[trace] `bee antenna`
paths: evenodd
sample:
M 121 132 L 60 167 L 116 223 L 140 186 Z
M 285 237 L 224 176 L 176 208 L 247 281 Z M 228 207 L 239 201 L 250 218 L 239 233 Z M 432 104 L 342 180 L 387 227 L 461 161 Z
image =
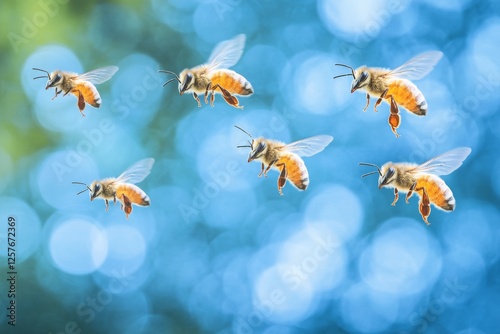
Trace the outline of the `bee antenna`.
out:
M 169 83 L 175 80 L 179 82 L 180 84 L 180 82 L 177 78 L 173 78 L 169 80 L 162 85 L 162 87 L 164 87 Z
M 233 125 L 240 130 L 245 133 L 252 139 L 254 138 L 247 132 L 240 127 L 236 125 Z
M 179 82 L 177 83 L 181 83 L 181 81 L 177 74 L 171 71 L 164 70 L 160 70 L 157 72 L 160 72 L 174 75 L 176 77 L 169 80 L 165 83 L 164 82 L 163 87 L 167 85 L 169 83 L 175 80 Z
M 373 172 L 366 173 L 361 176 L 361 177 L 365 177 L 370 175 L 378 173 L 378 171 L 371 171 Z
M 88 190 L 91 191 L 90 187 L 86 184 L 81 182 L 72 182 L 72 184 L 79 184 L 87 186 L 85 187 L 87 188 L 77 193 L 77 195 L 78 195 Z
M 245 147 L 252 148 L 251 143 L 252 142 L 248 141 L 249 145 L 243 145 L 237 146 L 237 148 L 241 148 Z
M 337 64 L 339 63 L 335 64 L 335 66 L 341 66 L 351 69 L 352 74 L 346 74 L 335 76 L 332 78 L 335 79 L 341 77 L 347 76 L 351 76 L 352 75 L 354 79 L 356 79 L 354 69 L 351 67 L 347 65 L 343 64 Z
M 42 71 L 40 72 L 44 72 L 48 75 L 46 76 L 39 76 L 32 79 L 34 80 L 39 78 L 43 78 L 47 77 L 50 81 L 51 80 L 50 75 L 51 74 L 47 71 L 42 69 L 36 68 L 32 68 L 33 70 Z
M 362 177 L 363 177 L 374 174 L 378 172 L 378 173 L 381 177 L 382 175 L 380 168 L 377 165 L 370 163 L 361 162 L 357 165 L 363 166 L 367 166 L 376 167 L 377 169 L 377 171 L 370 172 L 362 175 Z

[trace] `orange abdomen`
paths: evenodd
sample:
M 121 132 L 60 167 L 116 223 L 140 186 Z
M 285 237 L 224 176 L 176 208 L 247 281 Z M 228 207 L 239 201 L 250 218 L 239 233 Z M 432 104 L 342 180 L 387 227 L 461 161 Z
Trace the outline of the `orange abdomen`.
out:
M 223 69 L 214 72 L 211 77 L 212 86 L 218 85 L 229 91 L 229 93 L 233 94 L 242 95 L 249 95 L 253 94 L 253 88 L 247 79 L 241 75 L 231 70 Z
M 303 160 L 297 155 L 293 154 L 289 154 L 284 156 L 280 158 L 276 164 L 277 165 L 281 164 L 285 164 L 287 171 L 287 178 L 293 185 L 299 189 L 304 190 L 306 189 L 309 183 L 309 177 L 307 169 Z
M 424 96 L 414 84 L 408 80 L 404 79 L 393 80 L 389 85 L 389 89 L 385 97 L 393 96 L 397 104 L 400 105 L 409 111 L 415 114 L 420 115 L 426 115 L 428 106 Z
M 78 93 L 79 91 L 82 95 L 86 103 L 90 104 L 94 107 L 99 108 L 101 104 L 101 99 L 99 94 L 95 86 L 89 82 L 85 81 L 82 81 L 77 83 L 71 92 L 78 97 Z
M 116 196 L 123 204 L 123 196 L 126 196 L 131 203 L 141 206 L 150 206 L 150 200 L 146 193 L 141 189 L 135 185 L 127 183 L 119 185 L 116 189 Z
M 449 211 L 453 211 L 455 207 L 455 200 L 453 194 L 451 190 L 440 177 L 433 175 L 425 175 L 417 180 L 417 184 L 416 189 L 423 187 L 426 189 L 428 195 L 431 202 L 438 207 L 444 210 Z M 422 191 L 418 191 L 419 195 L 422 195 Z

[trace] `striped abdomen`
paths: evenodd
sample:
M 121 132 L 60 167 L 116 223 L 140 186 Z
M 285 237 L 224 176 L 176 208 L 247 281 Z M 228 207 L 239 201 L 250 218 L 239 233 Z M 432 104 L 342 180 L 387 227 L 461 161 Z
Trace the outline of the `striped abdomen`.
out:
M 141 206 L 150 206 L 150 200 L 146 193 L 141 189 L 135 185 L 128 183 L 124 183 L 116 186 L 116 196 L 123 205 L 124 201 L 123 196 L 126 196 L 131 203 Z
M 306 189 L 309 183 L 309 175 L 306 167 L 304 162 L 298 155 L 294 154 L 288 154 L 281 157 L 275 165 L 285 164 L 287 172 L 287 178 L 293 185 L 299 189 L 304 190 Z
M 87 81 L 79 81 L 74 87 L 71 91 L 71 92 L 78 97 L 80 91 L 86 103 L 90 104 L 94 107 L 99 108 L 101 104 L 101 98 L 95 86 L 91 83 Z
M 431 202 L 436 206 L 444 210 L 449 211 L 453 211 L 455 207 L 455 200 L 453 194 L 451 190 L 440 177 L 434 175 L 425 175 L 418 179 L 416 189 L 423 187 L 426 189 L 428 195 Z M 422 191 L 418 191 L 419 195 L 422 195 Z
M 211 80 L 212 86 L 219 85 L 228 91 L 232 94 L 241 95 L 250 95 L 254 93 L 253 88 L 247 79 L 242 76 L 234 71 L 226 69 L 222 69 L 214 72 L 211 76 Z M 220 90 L 215 90 L 218 91 L 220 94 Z
M 417 115 L 426 115 L 428 106 L 424 96 L 414 84 L 408 80 L 404 79 L 398 79 L 390 82 L 388 90 L 386 97 L 393 96 L 397 104 L 400 105 L 409 111 Z M 390 99 L 388 102 L 390 103 Z

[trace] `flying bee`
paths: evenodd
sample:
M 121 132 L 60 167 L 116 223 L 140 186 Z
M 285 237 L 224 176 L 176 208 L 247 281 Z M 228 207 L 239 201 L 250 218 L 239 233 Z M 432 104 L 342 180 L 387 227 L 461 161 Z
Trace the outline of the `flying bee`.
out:
M 148 176 L 155 160 L 151 157 L 137 162 L 124 171 L 118 178 L 109 178 L 93 181 L 90 185 L 80 182 L 73 182 L 73 184 L 81 184 L 86 186 L 86 189 L 78 193 L 78 195 L 88 190 L 90 194 L 90 200 L 92 201 L 97 198 L 102 198 L 105 202 L 107 212 L 110 199 L 116 204 L 117 199 L 121 204 L 121 209 L 125 212 L 127 219 L 132 211 L 132 204 L 143 206 L 150 206 L 150 200 L 146 193 L 135 184 L 140 182 Z
M 388 162 L 379 168 L 377 165 L 369 163 L 359 163 L 359 165 L 377 167 L 376 171 L 365 173 L 362 177 L 377 173 L 379 174 L 378 184 L 379 190 L 383 187 L 394 188 L 394 193 L 395 197 L 392 203 L 393 207 L 399 199 L 399 191 L 406 193 L 406 204 L 415 191 L 420 198 L 419 203 L 419 211 L 425 223 L 430 225 L 427 219 L 431 211 L 431 203 L 437 208 L 446 211 L 453 211 L 455 208 L 455 199 L 451 190 L 439 176 L 444 175 L 448 175 L 461 166 L 463 162 L 470 153 L 471 149 L 467 147 L 459 147 L 436 157 L 420 165 L 409 163 L 398 163 Z
M 204 94 L 204 100 L 207 105 L 208 101 L 208 95 L 211 94 L 210 100 L 210 104 L 213 108 L 216 93 L 221 93 L 226 102 L 231 106 L 242 109 L 236 96 L 234 95 L 248 96 L 254 93 L 253 88 L 249 81 L 241 75 L 233 71 L 228 69 L 236 64 L 242 55 L 246 37 L 242 33 L 230 40 L 224 41 L 219 43 L 212 52 L 207 63 L 190 69 L 185 69 L 177 76 L 173 71 L 159 70 L 162 72 L 174 75 L 174 77 L 166 82 L 163 86 L 173 81 L 177 81 L 180 95 L 187 93 L 193 93 L 193 98 L 197 101 L 198 107 L 202 107 L 198 95 Z
M 364 65 L 355 70 L 351 67 L 343 64 L 334 64 L 337 66 L 342 66 L 351 69 L 351 73 L 335 76 L 334 79 L 339 77 L 348 76 L 352 76 L 351 93 L 359 89 L 366 91 L 366 104 L 363 110 L 364 112 L 370 104 L 370 96 L 378 98 L 374 106 L 374 111 L 377 112 L 377 106 L 384 100 L 390 104 L 390 113 L 388 122 L 394 134 L 398 137 L 397 129 L 401 123 L 401 119 L 398 106 L 401 106 L 410 112 L 419 116 L 425 116 L 427 112 L 428 106 L 424 96 L 417 87 L 411 80 L 416 80 L 421 79 L 428 74 L 442 57 L 442 52 L 436 51 L 429 51 L 416 56 L 397 68 L 393 70 L 381 68 L 372 68 Z
M 36 77 L 33 79 L 48 78 L 45 89 L 55 88 L 55 95 L 52 99 L 56 98 L 60 93 L 64 92 L 63 97 L 70 93 L 74 94 L 78 100 L 77 104 L 82 116 L 84 116 L 85 102 L 96 108 L 99 108 L 101 104 L 101 98 L 99 93 L 94 85 L 103 83 L 110 79 L 118 70 L 118 67 L 114 66 L 106 66 L 80 75 L 76 73 L 66 72 L 58 70 L 49 73 L 48 71 L 37 68 L 32 69 L 46 73 L 46 75 Z
M 324 135 L 314 136 L 288 144 L 281 142 L 260 137 L 255 139 L 247 132 L 236 125 L 235 127 L 247 134 L 251 139 L 248 145 L 237 146 L 238 148 L 247 147 L 251 149 L 248 159 L 248 162 L 255 160 L 261 161 L 261 171 L 259 177 L 263 175 L 267 178 L 267 172 L 273 167 L 281 173 L 278 179 L 278 190 L 280 195 L 283 195 L 282 190 L 288 180 L 297 188 L 305 191 L 309 183 L 309 174 L 304 162 L 301 157 L 309 157 L 321 152 L 333 140 L 333 136 Z

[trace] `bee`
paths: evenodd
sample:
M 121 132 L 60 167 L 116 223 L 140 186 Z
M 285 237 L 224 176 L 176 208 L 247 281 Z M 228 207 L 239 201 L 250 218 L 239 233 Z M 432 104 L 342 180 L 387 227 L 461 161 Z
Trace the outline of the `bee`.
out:
M 52 100 L 57 97 L 60 93 L 64 92 L 63 97 L 70 93 L 74 94 L 78 100 L 77 105 L 83 117 L 85 116 L 83 111 L 85 108 L 85 102 L 96 108 L 99 108 L 101 104 L 101 98 L 98 91 L 94 85 L 103 83 L 110 79 L 118 70 L 118 67 L 114 66 L 106 66 L 80 75 L 76 73 L 66 72 L 58 70 L 54 71 L 51 73 L 45 70 L 37 68 L 32 69 L 46 73 L 46 75 L 36 77 L 33 79 L 48 78 L 45 89 L 55 88 L 55 95 Z
M 417 87 L 411 80 L 417 80 L 423 78 L 429 73 L 442 57 L 442 52 L 436 51 L 429 51 L 416 56 L 397 68 L 393 70 L 381 68 L 372 68 L 364 65 L 355 70 L 351 67 L 343 64 L 334 64 L 337 66 L 342 66 L 351 69 L 351 73 L 335 76 L 334 79 L 345 76 L 352 76 L 351 93 L 359 89 L 366 91 L 366 104 L 363 110 L 364 112 L 368 108 L 370 101 L 370 95 L 374 97 L 378 98 L 374 106 L 374 111 L 377 112 L 377 106 L 384 100 L 390 104 L 390 114 L 388 120 L 390 126 L 393 133 L 398 137 L 397 129 L 400 125 L 401 119 L 398 106 L 404 107 L 408 111 L 419 116 L 425 116 L 427 113 L 428 106 L 424 96 Z
M 204 100 L 206 105 L 208 102 L 208 95 L 211 94 L 210 99 L 210 104 L 213 108 L 216 93 L 221 93 L 226 102 L 230 105 L 237 108 L 243 109 L 235 95 L 246 96 L 252 95 L 254 91 L 252 86 L 248 80 L 234 71 L 228 69 L 236 64 L 242 55 L 246 37 L 242 33 L 230 40 L 224 41 L 217 45 L 206 63 L 190 69 L 185 69 L 178 75 L 171 71 L 162 70 L 158 71 L 174 75 L 175 77 L 167 81 L 163 86 L 173 81 L 178 81 L 178 86 L 179 94 L 192 93 L 193 97 L 197 102 L 199 107 L 201 107 L 201 103 L 198 95 L 204 94 Z
M 419 203 L 419 211 L 425 223 L 429 226 L 428 217 L 431 211 L 431 203 L 437 208 L 446 211 L 453 211 L 455 208 L 455 199 L 451 190 L 439 176 L 444 175 L 448 175 L 461 166 L 463 162 L 470 153 L 471 149 L 467 147 L 459 147 L 436 157 L 420 165 L 409 163 L 398 163 L 388 162 L 379 168 L 377 165 L 369 163 L 359 163 L 359 165 L 377 167 L 376 171 L 370 172 L 362 175 L 362 177 L 377 173 L 379 174 L 378 185 L 379 189 L 384 187 L 393 188 L 395 197 L 392 203 L 393 207 L 399 199 L 399 191 L 406 193 L 406 203 L 409 204 L 409 199 L 415 191 L 420 198 Z
M 267 172 L 273 167 L 281 173 L 278 179 L 278 190 L 280 195 L 283 195 L 282 190 L 288 180 L 297 188 L 305 191 L 309 184 L 309 174 L 304 162 L 301 157 L 310 157 L 322 151 L 333 140 L 333 136 L 325 135 L 314 136 L 288 144 L 279 141 L 267 139 L 262 137 L 255 139 L 247 132 L 236 125 L 235 127 L 247 134 L 251 139 L 248 145 L 237 146 L 238 148 L 247 147 L 251 149 L 248 159 L 248 162 L 255 160 L 261 161 L 261 171 L 259 177 L 263 175 L 267 178 Z
M 118 178 L 109 178 L 93 181 L 90 185 L 80 182 L 71 182 L 74 184 L 81 184 L 87 187 L 76 195 L 78 195 L 88 190 L 90 195 L 90 200 L 92 201 L 97 198 L 102 198 L 105 202 L 107 212 L 110 199 L 116 204 L 117 199 L 121 204 L 121 209 L 125 212 L 127 219 L 132 211 L 132 204 L 143 206 L 150 206 L 150 200 L 146 193 L 135 184 L 140 182 L 148 176 L 155 160 L 151 157 L 137 162 L 124 171 Z

